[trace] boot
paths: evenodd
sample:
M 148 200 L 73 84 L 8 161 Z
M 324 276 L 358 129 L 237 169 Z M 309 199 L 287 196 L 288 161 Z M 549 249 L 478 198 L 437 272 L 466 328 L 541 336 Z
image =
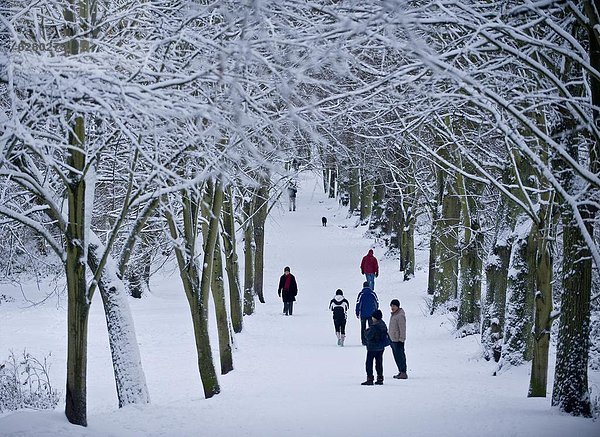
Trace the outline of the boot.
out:
M 384 377 L 378 375 L 377 378 L 376 382 L 375 380 L 375 385 L 383 385 L 383 383 Z
M 393 378 L 398 379 L 408 379 L 407 373 L 405 372 L 399 372 L 398 374 L 393 376 Z
M 342 346 L 344 346 L 345 336 L 346 335 L 341 335 L 340 346 L 344 347 Z
M 367 380 L 361 383 L 361 385 L 370 386 L 374 384 L 374 377 L 372 376 L 367 376 Z
M 341 336 L 340 332 L 336 332 L 337 340 L 337 345 L 340 346 L 341 346 L 341 341 L 342 343 Z

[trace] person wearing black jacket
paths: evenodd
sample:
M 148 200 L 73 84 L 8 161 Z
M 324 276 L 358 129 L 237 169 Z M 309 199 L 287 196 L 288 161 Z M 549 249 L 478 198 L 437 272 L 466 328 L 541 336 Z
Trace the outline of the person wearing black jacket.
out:
M 390 345 L 386 323 L 382 320 L 383 314 L 378 308 L 372 314 L 373 324 L 366 330 L 367 346 L 367 353 L 365 365 L 367 376 L 367 380 L 360 385 L 382 385 L 384 380 L 383 373 L 383 354 L 385 347 Z M 373 361 L 375 361 L 375 367 L 377 374 L 377 379 L 374 383 L 373 366 Z
M 296 280 L 294 276 L 290 272 L 290 267 L 286 266 L 284 269 L 284 274 L 280 277 L 278 289 L 278 294 L 282 299 L 284 304 L 283 311 L 284 315 L 292 315 L 293 307 L 293 303 L 297 294 L 298 290 Z
M 329 308 L 333 313 L 333 320 L 337 338 L 338 340 L 337 342 L 338 346 L 344 346 L 345 334 L 345 329 L 347 317 L 347 312 L 349 308 L 349 302 L 344 298 L 342 289 L 338 289 L 335 296 L 330 302 Z

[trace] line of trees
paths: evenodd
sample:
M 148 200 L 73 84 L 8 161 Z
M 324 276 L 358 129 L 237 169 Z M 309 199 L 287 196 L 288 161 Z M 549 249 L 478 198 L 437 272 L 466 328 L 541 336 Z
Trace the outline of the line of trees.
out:
M 591 313 L 599 295 L 593 285 L 600 254 L 596 241 L 600 139 L 600 61 L 599 10 L 592 0 L 541 3 L 415 0 L 402 2 L 274 1 L 256 2 L 45 0 L 4 2 L 1 41 L 13 51 L 0 59 L 0 187 L 0 213 L 9 259 L 2 262 L 8 271 L 23 263 L 24 254 L 53 253 L 66 284 L 68 303 L 68 337 L 66 415 L 73 424 L 86 425 L 87 318 L 95 291 L 99 290 L 105 310 L 120 405 L 150 402 L 126 296 L 148 293 L 150 278 L 168 258 L 176 260 L 194 328 L 200 379 L 207 398 L 220 392 L 208 331 L 208 311 L 212 300 L 217 322 L 221 374 L 233 370 L 232 333 L 243 330 L 243 315 L 253 314 L 256 299 L 263 303 L 264 222 L 295 168 L 283 169 L 293 159 L 323 168 L 325 192 L 348 200 L 349 211 L 396 252 L 406 281 L 415 275 L 415 246 L 425 234 L 430 251 L 428 290 L 432 312 L 455 311 L 457 336 L 480 333 L 485 358 L 497 360 L 499 370 L 531 361 L 530 396 L 546 396 L 549 343 L 553 321 L 559 320 L 553 404 L 574 415 L 591 415 L 587 376 Z M 238 265 L 236 247 L 244 250 L 243 266 Z M 19 51 L 24 40 L 32 50 Z

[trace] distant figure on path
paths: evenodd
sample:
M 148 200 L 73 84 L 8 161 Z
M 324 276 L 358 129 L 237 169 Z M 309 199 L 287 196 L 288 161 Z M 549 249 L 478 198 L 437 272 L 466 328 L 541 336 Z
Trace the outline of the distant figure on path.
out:
M 288 187 L 289 207 L 289 211 L 295 211 L 296 209 L 296 200 L 297 188 L 296 186 L 292 181 Z
M 284 274 L 280 277 L 278 289 L 278 295 L 282 298 L 284 306 L 283 307 L 283 314 L 291 316 L 293 311 L 293 303 L 297 294 L 298 289 L 296 280 L 294 276 L 290 272 L 290 267 L 286 266 L 284 269 Z
M 361 339 L 362 345 L 367 345 L 367 341 L 365 335 L 367 324 L 370 326 L 372 322 L 371 314 L 379 307 L 377 295 L 374 292 L 369 286 L 368 282 L 363 282 L 363 288 L 359 294 L 358 294 L 355 311 L 357 318 L 359 318 L 361 322 Z
M 360 265 L 361 273 L 365 275 L 366 280 L 369 284 L 370 288 L 374 291 L 374 287 L 375 277 L 378 277 L 379 269 L 377 260 L 373 254 L 373 250 L 371 248 L 368 252 L 368 254 L 363 257 Z
M 322 219 L 322 226 L 326 227 L 327 225 L 327 218 L 323 216 Z
M 393 299 L 390 304 L 391 311 L 391 315 L 389 323 L 389 335 L 391 342 L 390 346 L 391 346 L 394 358 L 399 371 L 400 372 L 392 377 L 396 379 L 408 379 L 404 344 L 406 339 L 406 318 L 404 310 L 400 307 L 400 303 L 398 299 Z
M 367 353 L 365 365 L 367 380 L 360 385 L 383 385 L 383 355 L 385 347 L 390 344 L 386 325 L 382 318 L 383 316 L 381 310 L 375 310 L 372 315 L 373 322 L 366 332 L 367 344 Z M 374 383 L 373 366 L 373 361 L 375 361 L 375 368 L 377 375 L 377 379 Z
M 333 313 L 333 318 L 334 326 L 336 334 L 338 340 L 337 342 L 338 346 L 344 346 L 345 334 L 345 329 L 347 318 L 347 312 L 349 308 L 349 302 L 344 298 L 342 289 L 337 289 L 334 298 L 330 302 L 329 308 Z

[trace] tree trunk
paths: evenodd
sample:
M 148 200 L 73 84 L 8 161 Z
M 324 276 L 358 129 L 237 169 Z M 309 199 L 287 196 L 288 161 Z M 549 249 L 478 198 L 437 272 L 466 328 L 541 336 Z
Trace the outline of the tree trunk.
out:
M 460 303 L 457 322 L 457 328 L 462 336 L 475 334 L 480 332 L 481 302 L 482 248 L 484 236 L 480 229 L 475 217 L 471 225 L 473 234 L 466 247 L 462 251 L 460 263 Z
M 552 398 L 552 405 L 558 406 L 561 410 L 576 416 L 591 417 L 590 395 L 588 385 L 588 365 L 590 322 L 590 313 L 591 281 L 593 268 L 589 249 L 583 237 L 581 230 L 573 220 L 572 214 L 567 209 L 563 214 L 563 275 L 562 279 L 563 289 L 560 311 L 560 323 L 558 337 L 555 376 Z
M 401 216 L 402 218 L 400 232 L 400 268 L 404 273 L 403 281 L 407 281 L 414 277 L 415 262 L 414 239 L 414 228 L 415 222 L 414 209 L 415 195 L 413 186 L 409 185 L 406 188 L 406 193 L 402 196 L 401 203 Z
M 120 253 L 118 267 L 119 277 L 127 279 L 129 291 L 134 298 L 141 298 L 145 290 L 149 290 L 150 268 L 151 256 L 147 248 L 151 246 L 153 242 L 148 242 L 149 238 L 143 231 L 149 218 L 154 214 L 160 202 L 160 198 L 158 197 L 148 203 L 139 214 L 134 224 Z M 129 261 L 138 240 L 141 240 L 141 261 L 135 261 L 131 267 Z
M 459 176 L 459 186 L 461 190 L 462 209 L 464 232 L 464 242 L 460 259 L 460 302 L 457 320 L 457 330 L 460 336 L 472 335 L 480 332 L 481 306 L 481 288 L 483 240 L 484 236 L 479 223 L 479 212 L 475 198 L 481 195 L 482 187 L 470 181 L 465 181 L 463 177 Z
M 98 283 L 98 287 L 102 298 L 107 325 L 118 399 L 120 407 L 131 404 L 141 404 L 150 402 L 149 394 L 143 369 L 133 320 L 127 298 L 127 291 L 124 283 L 118 276 L 118 270 L 113 260 L 109 258 L 102 268 Z M 105 249 L 98 237 L 90 232 L 90 243 L 88 247 L 88 263 L 92 271 L 96 272 L 100 266 Z
M 506 324 L 504 331 L 504 343 L 501 358 L 500 367 L 504 367 L 506 364 L 519 365 L 526 361 L 531 360 L 533 347 L 532 338 L 532 329 L 537 249 L 535 238 L 536 230 L 532 219 L 522 212 L 516 219 L 515 236 L 510 259 L 507 292 Z
M 128 289 L 131 296 L 135 298 L 141 298 L 145 292 L 149 291 L 149 272 L 151 261 L 152 261 L 150 252 L 148 251 L 147 247 L 140 247 L 140 252 L 136 260 L 126 269 L 126 277 L 128 285 Z
M 538 231 L 537 252 L 536 279 L 536 286 L 534 302 L 533 350 L 532 365 L 528 395 L 528 397 L 545 397 L 547 388 L 548 356 L 550 342 L 551 326 L 552 322 L 551 315 L 553 303 L 552 294 L 553 264 L 552 255 L 549 246 L 549 240 Z M 543 228 L 539 231 L 545 231 Z
M 514 223 L 505 199 L 503 196 L 500 200 L 501 204 L 498 209 L 495 241 L 491 255 L 487 258 L 486 269 L 486 305 L 483 320 L 481 341 L 482 341 L 484 358 L 488 360 L 493 358 L 497 363 L 500 359 L 502 347 L 503 330 L 505 325 L 505 315 L 508 272 L 513 236 Z
M 357 167 L 353 167 L 350 169 L 349 188 L 349 211 L 351 215 L 359 211 L 361 195 L 359 175 L 359 170 Z
M 249 194 L 244 195 L 242 211 L 243 211 L 244 228 L 244 315 L 249 315 L 253 314 L 255 306 L 254 297 L 254 250 L 255 246 L 254 241 L 254 234 L 252 222 L 253 208 L 253 202 L 254 196 Z
M 373 204 L 374 184 L 372 179 L 363 174 L 362 181 L 360 203 L 360 221 L 362 225 L 366 225 L 371 217 L 373 208 Z
M 241 292 L 240 288 L 239 277 L 238 259 L 237 255 L 235 225 L 233 204 L 234 200 L 231 186 L 229 186 L 225 192 L 226 196 L 223 206 L 222 237 L 226 263 L 226 270 L 228 278 L 231 318 L 234 333 L 241 333 L 243 325 L 243 316 Z
M 208 230 L 204 246 L 204 256 L 202 273 L 200 283 L 200 297 L 198 301 L 200 304 L 200 312 L 202 328 L 208 328 L 208 304 L 214 266 L 214 257 L 219 229 L 219 220 L 221 213 L 223 201 L 223 191 L 221 182 L 218 178 L 213 189 L 214 195 L 211 204 L 212 208 L 208 225 Z M 201 373 L 206 399 L 220 392 L 220 388 L 216 374 L 209 341 L 204 341 L 199 347 L 199 362 L 201 356 Z M 208 338 L 208 331 L 205 337 Z
M 212 273 L 210 283 L 210 287 L 214 305 L 219 345 L 219 351 L 221 370 L 221 374 L 226 374 L 233 369 L 233 363 L 231 341 L 225 294 L 223 275 L 223 265 L 219 233 L 220 232 L 216 232 L 212 263 Z M 219 227 L 220 217 L 213 217 L 210 207 L 212 204 L 211 200 L 219 196 L 223 199 L 224 195 L 222 188 L 220 184 L 214 185 L 210 180 L 206 185 L 206 189 L 201 209 L 203 218 L 202 233 L 204 242 L 205 252 L 208 241 L 209 232 L 209 223 L 213 222 Z M 216 192 L 221 189 L 221 193 Z
M 212 294 L 215 307 L 215 314 L 216 318 L 219 343 L 220 362 L 221 368 L 221 374 L 226 374 L 233 370 L 232 343 L 230 333 L 224 286 L 221 250 L 219 241 L 219 237 L 217 234 L 217 240 L 214 252 L 213 276 L 211 286 Z
M 386 199 L 386 194 L 385 187 L 382 181 L 378 180 L 373 190 L 372 211 L 369 229 L 380 233 L 383 227 L 382 223 L 384 218 L 384 214 Z
M 169 210 L 165 210 L 165 217 L 167 221 L 172 241 L 183 241 L 185 247 L 175 245 L 175 251 L 181 279 L 191 312 L 197 353 L 198 366 L 205 397 L 209 398 L 219 393 L 220 389 L 214 365 L 208 327 L 208 300 L 210 289 L 210 282 L 212 275 L 213 253 L 215 249 L 218 222 L 222 201 L 216 195 L 212 203 L 212 212 L 208 228 L 207 241 L 204 256 L 202 274 L 198 261 L 197 249 L 199 204 L 197 200 L 189 190 L 183 190 L 181 194 L 183 207 L 183 233 L 179 235 L 175 219 Z
M 329 185 L 328 194 L 328 198 L 335 198 L 336 196 L 336 190 L 337 172 L 334 165 L 333 164 L 329 171 L 330 172 Z
M 255 197 L 255 207 L 253 219 L 253 226 L 255 247 L 254 260 L 254 291 L 258 297 L 261 303 L 265 303 L 263 289 L 264 279 L 264 252 L 265 224 L 268 212 L 269 188 L 269 180 L 266 176 L 261 179 L 261 184 Z
M 562 215 L 563 229 L 563 274 L 562 281 L 563 287 L 554 384 L 551 404 L 572 415 L 591 417 L 590 395 L 588 385 L 588 366 L 592 275 L 593 269 L 590 250 L 584 236 L 584 232 L 574 220 L 569 207 L 565 204 Z M 588 21 L 585 26 L 588 34 L 590 64 L 596 71 L 600 71 L 600 37 L 597 30 L 600 25 L 600 19 L 596 2 L 585 0 L 584 7 Z M 592 124 L 600 127 L 600 81 L 595 75 L 588 75 L 591 97 Z M 592 174 L 598 174 L 600 167 L 600 143 L 596 137 L 592 137 L 589 147 L 589 167 Z M 589 235 L 593 235 L 593 222 L 597 213 L 597 208 L 588 205 L 579 209 Z M 597 186 L 589 189 L 595 191 L 587 193 L 588 198 L 597 198 Z M 573 158 L 577 156 L 576 141 L 569 145 L 574 148 L 570 153 Z M 576 123 L 570 115 L 563 120 L 571 123 Z M 569 78 L 569 82 L 577 82 L 579 78 Z M 576 94 L 584 95 L 582 91 Z
M 331 199 L 335 199 L 336 192 L 335 188 L 337 181 L 337 171 L 334 164 L 330 171 L 331 172 L 331 176 L 329 179 L 329 198 Z
M 432 227 L 430 236 L 428 270 L 428 279 L 427 294 L 431 296 L 435 295 L 436 272 L 437 244 L 438 239 L 437 235 L 438 223 L 437 225 L 438 219 L 435 215 L 432 221 Z M 433 315 L 433 305 L 431 313 Z
M 86 181 L 84 173 L 86 164 L 85 142 L 85 125 L 83 117 L 76 117 L 74 122 L 72 131 L 69 135 L 70 152 L 69 163 L 72 169 L 69 175 L 69 183 L 67 192 L 68 204 L 68 220 L 66 236 L 67 253 L 66 264 L 66 274 L 68 297 L 68 311 L 67 318 L 68 340 L 67 365 L 66 398 L 65 414 L 70 423 L 87 426 L 86 388 L 87 368 L 87 333 L 89 309 L 91 302 L 91 298 L 88 294 L 86 275 L 87 241 L 86 200 L 86 189 L 93 190 L 93 187 L 86 187 Z
M 447 306 L 451 301 L 457 297 L 458 285 L 458 271 L 459 251 L 458 251 L 461 204 L 456 188 L 457 178 L 453 176 L 445 176 L 445 188 L 441 200 L 441 209 L 434 233 L 437 237 L 435 257 L 434 294 L 432 306 L 432 313 L 441 307 Z M 449 310 L 455 310 L 452 306 Z
M 87 369 L 87 333 L 89 310 L 92 296 L 88 294 L 86 275 L 87 235 L 88 223 L 86 219 L 86 209 L 94 205 L 87 205 L 86 190 L 94 190 L 93 186 L 87 187 L 85 173 L 87 163 L 85 142 L 86 138 L 84 117 L 67 112 L 67 119 L 73 117 L 68 139 L 70 147 L 68 151 L 68 162 L 70 167 L 67 190 L 68 210 L 68 222 L 66 230 L 66 273 L 68 304 L 67 309 L 67 331 L 68 335 L 67 356 L 66 400 L 65 413 L 69 422 L 87 427 L 87 391 L 86 387 Z M 69 40 L 65 51 L 72 56 L 88 49 L 88 43 L 85 39 L 81 41 L 75 36 L 89 24 L 88 17 L 89 9 L 86 1 L 82 1 L 77 9 L 74 3 L 64 9 L 63 13 L 66 21 L 65 33 Z

